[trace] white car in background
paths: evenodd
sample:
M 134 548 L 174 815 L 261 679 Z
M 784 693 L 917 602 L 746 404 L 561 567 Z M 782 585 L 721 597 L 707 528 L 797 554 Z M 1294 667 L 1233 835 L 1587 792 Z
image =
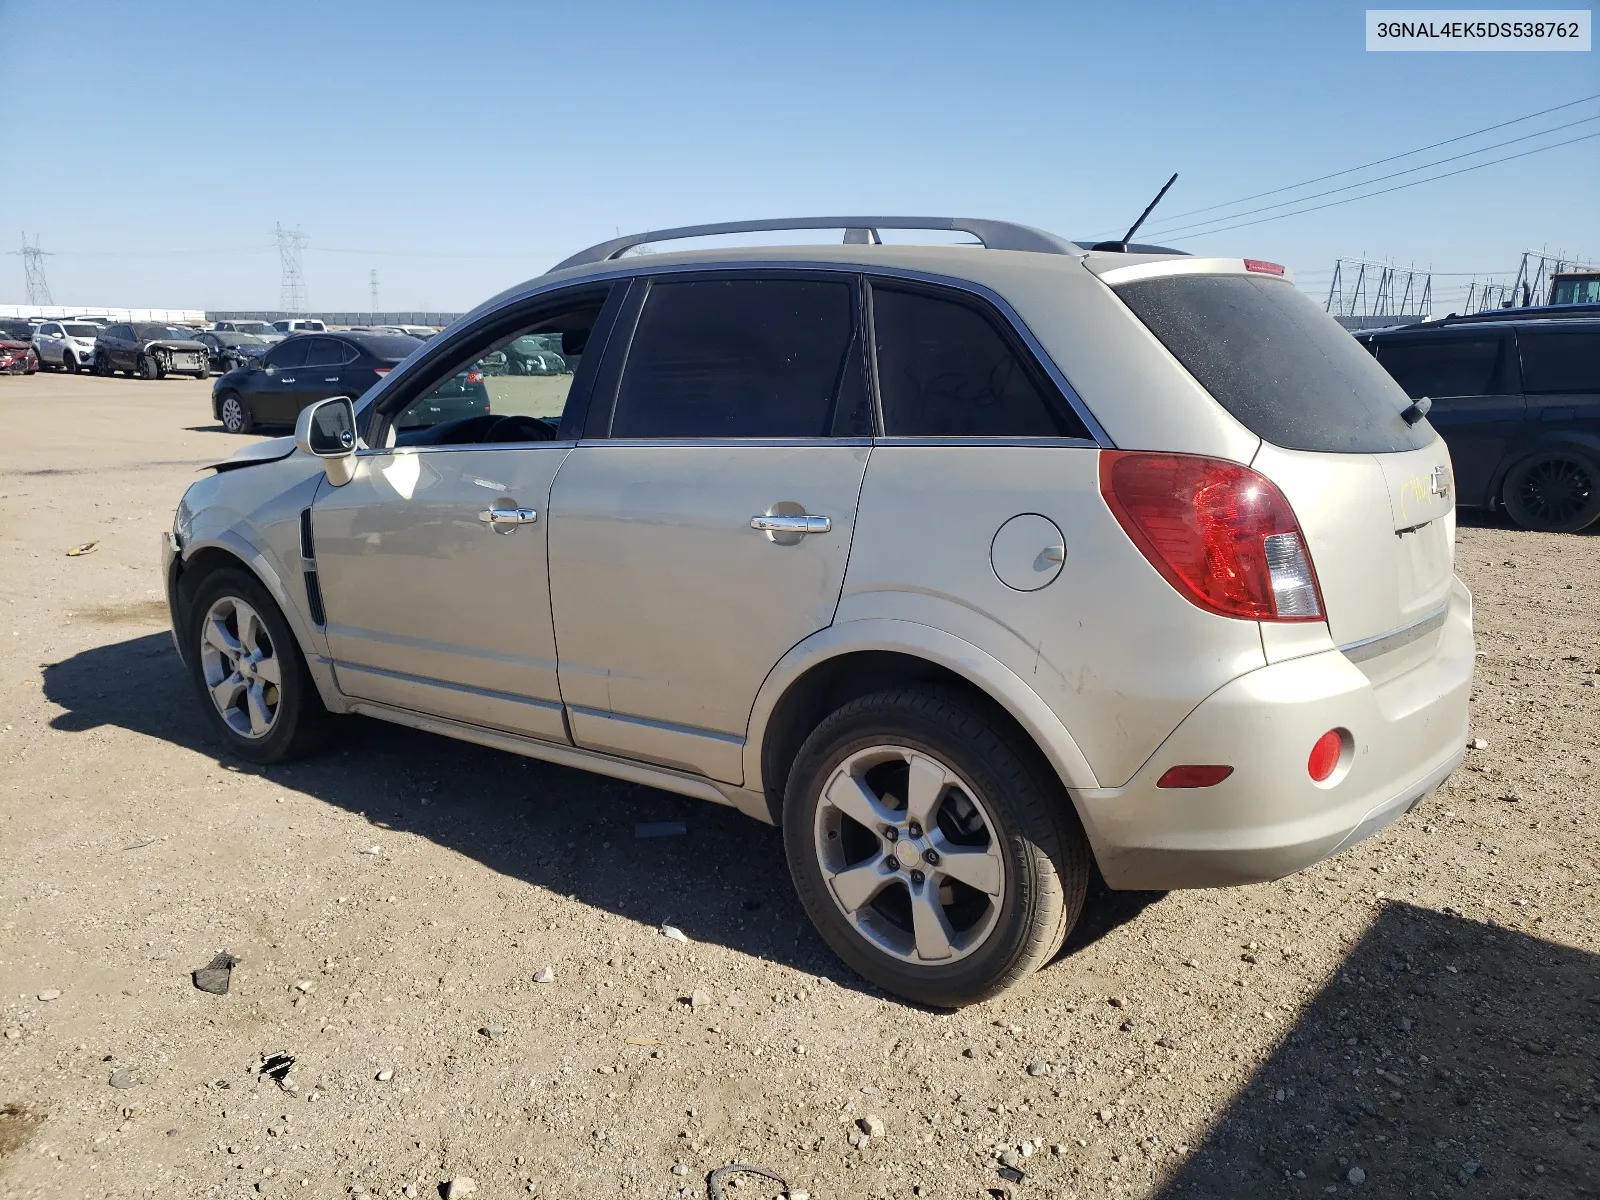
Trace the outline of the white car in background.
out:
M 44 321 L 36 330 L 33 339 L 35 350 L 41 366 L 76 373 L 93 365 L 95 339 L 102 326 L 93 322 L 81 320 Z
M 273 330 L 281 334 L 287 334 L 301 332 L 326 332 L 326 326 L 324 322 L 318 319 L 284 319 L 272 322 Z

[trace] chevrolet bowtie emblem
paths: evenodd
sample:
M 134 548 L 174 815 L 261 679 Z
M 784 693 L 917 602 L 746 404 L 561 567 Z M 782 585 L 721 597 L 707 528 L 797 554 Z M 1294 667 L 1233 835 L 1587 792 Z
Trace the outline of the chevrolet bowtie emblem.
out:
M 1451 487 L 1451 479 L 1449 470 L 1443 466 L 1438 466 L 1428 476 L 1430 494 L 1445 498 L 1449 496 Z

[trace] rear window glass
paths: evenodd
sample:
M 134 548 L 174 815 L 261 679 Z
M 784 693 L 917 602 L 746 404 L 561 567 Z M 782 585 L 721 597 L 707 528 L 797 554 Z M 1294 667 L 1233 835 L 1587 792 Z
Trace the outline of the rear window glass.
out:
M 352 339 L 363 349 L 377 359 L 397 362 L 406 358 L 423 344 L 421 340 L 405 335 L 364 335 L 357 339 Z
M 1268 442 L 1289 449 L 1324 452 L 1381 453 L 1408 451 L 1430 445 L 1435 435 L 1425 421 L 1409 426 L 1399 415 L 1408 403 L 1399 387 L 1351 335 L 1291 284 L 1276 279 L 1231 275 L 1176 275 L 1135 281 L 1115 287 L 1116 293 L 1209 393 L 1248 429 Z
M 1431 398 L 1504 394 L 1510 390 L 1507 385 L 1505 339 L 1497 334 L 1477 337 L 1423 338 L 1402 337 L 1377 342 L 1378 361 L 1412 398 L 1427 396 Z
M 856 328 L 853 287 L 841 281 L 735 279 L 653 283 L 630 347 L 610 431 L 617 438 L 766 438 L 827 437 L 835 427 L 835 400 L 862 390 L 849 384 L 861 374 L 846 371 Z
M 1078 418 L 1056 412 L 1031 373 L 989 319 L 964 303 L 873 285 L 873 308 L 879 381 L 885 433 L 890 436 L 958 437 L 1089 437 Z
M 1518 331 L 1525 388 L 1527 393 L 1600 393 L 1600 332 L 1562 331 L 1524 331 Z

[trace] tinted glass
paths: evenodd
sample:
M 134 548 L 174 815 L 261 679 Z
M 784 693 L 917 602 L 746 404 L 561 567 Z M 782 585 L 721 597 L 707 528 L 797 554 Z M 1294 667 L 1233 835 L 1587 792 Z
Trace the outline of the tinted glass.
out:
M 72 337 L 93 338 L 98 332 L 98 327 L 88 324 L 72 324 L 65 326 L 66 333 Z
M 1525 391 L 1529 393 L 1600 393 L 1600 332 L 1566 331 L 1518 331 Z
M 354 359 L 355 351 L 338 341 L 328 338 L 312 338 L 307 352 L 306 365 L 313 367 L 335 367 Z
M 1383 453 L 1413 450 L 1430 444 L 1435 435 L 1425 421 L 1410 426 L 1398 415 L 1409 403 L 1392 379 L 1350 334 L 1289 282 L 1252 275 L 1178 275 L 1135 281 L 1113 290 L 1212 396 L 1249 430 L 1267 441 L 1286 448 L 1321 452 Z
M 1412 398 L 1489 395 L 1506 393 L 1505 339 L 1498 334 L 1479 337 L 1431 338 L 1399 338 L 1377 342 L 1378 361 Z
M 404 335 L 378 335 L 369 334 L 350 339 L 360 350 L 377 359 L 392 362 L 398 362 L 404 359 L 423 344 L 420 339 Z
M 964 303 L 873 286 L 873 321 L 885 435 L 892 436 L 1003 437 L 1089 437 L 1088 431 L 1063 404 L 1059 409 L 1047 398 L 1035 373 L 1029 370 L 990 318 Z
M 16 320 L 0 320 L 0 336 L 21 340 L 30 340 L 33 335 L 33 329 L 26 321 Z
M 677 438 L 698 437 L 817 437 L 830 435 L 854 333 L 854 293 L 847 282 L 738 279 L 653 283 L 636 330 L 619 391 L 611 431 L 613 437 Z
M 303 338 L 290 338 L 280 343 L 268 352 L 265 358 L 267 364 L 279 368 L 290 368 L 299 367 L 305 364 L 308 345 L 311 339 Z

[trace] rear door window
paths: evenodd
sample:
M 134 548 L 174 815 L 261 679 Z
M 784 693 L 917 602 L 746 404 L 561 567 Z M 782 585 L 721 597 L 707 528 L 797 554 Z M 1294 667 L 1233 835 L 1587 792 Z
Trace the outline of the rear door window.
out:
M 1506 394 L 1513 390 L 1508 379 L 1506 338 L 1497 334 L 1487 336 L 1438 338 L 1400 337 L 1378 342 L 1378 361 L 1412 398 L 1429 398 Z
M 291 337 L 280 343 L 266 354 L 267 364 L 281 369 L 302 367 L 306 364 L 307 344 L 311 339 Z
M 1519 330 L 1517 334 L 1526 392 L 1530 394 L 1575 393 L 1600 393 L 1600 332 Z
M 1114 291 L 1202 386 L 1245 427 L 1268 442 L 1292 450 L 1353 453 L 1391 453 L 1423 448 L 1436 436 L 1425 421 L 1409 426 L 1399 414 L 1409 403 L 1391 378 L 1349 333 L 1288 281 L 1254 275 L 1180 274 L 1138 280 L 1115 286 Z
M 610 432 L 613 438 L 819 438 L 846 431 L 864 408 L 854 282 L 843 278 L 809 280 L 739 278 L 652 282 L 639 318 L 617 395 Z
M 306 366 L 311 367 L 334 367 L 339 365 L 345 360 L 345 348 L 341 343 L 329 338 L 311 338 L 306 353 Z
M 966 302 L 874 284 L 872 313 L 879 388 L 885 435 L 916 437 L 1089 437 L 1089 432 L 1042 377 L 997 326 L 995 320 Z

